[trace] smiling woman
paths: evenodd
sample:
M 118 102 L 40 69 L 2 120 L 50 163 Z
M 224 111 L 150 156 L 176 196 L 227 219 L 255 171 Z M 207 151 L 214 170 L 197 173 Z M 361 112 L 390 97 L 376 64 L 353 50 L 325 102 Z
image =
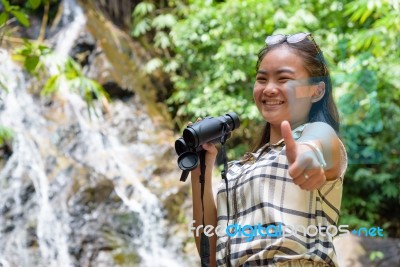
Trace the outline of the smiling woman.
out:
M 296 127 L 306 122 L 308 118 L 308 114 L 312 105 L 312 96 L 317 94 L 322 95 L 324 88 L 324 84 L 322 83 L 316 86 L 310 86 L 306 84 L 302 86 L 300 81 L 307 80 L 309 75 L 303 65 L 302 58 L 286 47 L 288 46 L 280 46 L 267 54 L 261 63 L 257 72 L 256 81 L 254 87 L 254 99 L 257 106 L 264 119 L 272 125 L 280 127 L 280 123 L 284 120 L 291 120 L 292 126 Z M 279 140 L 274 137 L 270 140 L 274 143 Z
M 258 225 L 265 227 L 276 225 L 288 226 L 295 225 L 325 229 L 335 225 L 338 221 L 342 191 L 342 182 L 347 164 L 347 156 L 343 145 L 337 135 L 339 124 L 336 107 L 332 99 L 332 88 L 328 70 L 325 65 L 322 53 L 310 34 L 306 33 L 299 33 L 291 36 L 281 35 L 270 36 L 266 40 L 266 46 L 260 51 L 253 94 L 255 103 L 266 124 L 258 145 L 252 153 L 246 153 L 244 157 L 229 164 L 228 187 L 222 182 L 218 189 L 217 203 L 212 199 L 211 176 L 211 169 L 206 172 L 205 207 L 205 223 L 221 228 L 232 224 L 252 227 Z M 298 232 L 297 236 L 256 236 L 250 240 L 243 235 L 232 235 L 225 231 L 224 234 L 211 238 L 211 252 L 212 266 L 282 266 L 338 266 L 333 246 L 332 237 L 319 231 L 316 236 Z M 194 212 L 194 220 L 199 221 L 202 209 L 199 209 L 200 191 L 198 180 L 199 170 L 193 170 L 192 181 Z M 205 144 L 202 148 L 207 151 L 206 156 L 207 165 L 215 163 L 216 150 L 213 144 Z
M 265 83 L 267 77 L 273 75 L 276 80 L 274 85 L 270 80 L 268 87 L 275 86 L 275 89 L 285 87 L 282 93 L 288 96 L 288 101 L 292 101 L 296 106 L 290 105 L 290 122 L 299 124 L 297 111 L 303 112 L 300 116 L 305 120 L 311 122 L 319 121 L 326 122 L 337 132 L 339 131 L 339 121 L 337 108 L 333 100 L 331 79 L 322 52 L 319 47 L 315 42 L 311 34 L 303 33 L 299 33 L 289 37 L 289 41 L 287 43 L 284 35 L 272 35 L 280 38 L 267 37 L 266 42 L 267 45 L 259 52 L 259 58 L 256 66 L 257 70 L 256 82 L 254 86 L 254 97 L 259 111 L 261 107 L 257 103 L 256 95 L 260 87 L 259 83 Z M 262 139 L 257 147 L 263 146 L 270 136 L 264 136 L 269 134 L 269 124 L 267 119 L 267 122 Z M 306 108 L 306 117 L 301 108 Z M 274 70 L 274 73 L 268 73 L 268 70 Z M 296 108 L 297 105 L 301 105 L 300 109 Z

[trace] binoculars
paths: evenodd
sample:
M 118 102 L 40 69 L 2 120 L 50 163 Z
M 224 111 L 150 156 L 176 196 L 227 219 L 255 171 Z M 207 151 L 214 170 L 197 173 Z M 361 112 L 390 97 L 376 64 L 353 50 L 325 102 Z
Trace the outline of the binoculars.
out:
M 202 144 L 209 143 L 224 143 L 230 137 L 233 130 L 239 128 L 240 124 L 239 118 L 233 111 L 222 116 L 214 118 L 215 117 L 207 117 L 202 120 L 191 125 L 184 129 L 182 136 L 175 141 L 175 150 L 178 156 L 178 165 L 180 169 L 184 171 L 184 173 L 181 178 L 181 182 L 187 179 L 188 172 L 196 168 L 199 163 L 199 157 L 198 153 L 202 151 Z

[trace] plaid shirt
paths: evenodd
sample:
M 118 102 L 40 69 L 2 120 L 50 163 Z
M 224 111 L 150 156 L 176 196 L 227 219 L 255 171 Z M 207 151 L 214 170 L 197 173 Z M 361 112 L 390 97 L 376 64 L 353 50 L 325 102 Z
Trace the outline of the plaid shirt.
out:
M 277 229 L 277 225 L 290 226 L 325 226 L 336 225 L 339 215 L 342 193 L 342 183 L 347 164 L 347 156 L 343 145 L 341 142 L 341 174 L 338 179 L 326 182 L 322 187 L 317 190 L 307 191 L 294 184 L 288 172 L 288 164 L 284 142 L 282 140 L 272 146 L 268 144 L 251 155 L 251 159 L 245 162 L 237 161 L 230 162 L 228 174 L 228 185 L 230 214 L 229 223 L 228 219 L 225 182 L 223 180 L 219 187 L 217 197 L 218 225 L 224 229 L 229 224 L 253 226 L 261 225 L 265 227 L 272 226 L 269 230 Z M 338 266 L 331 236 L 325 234 L 305 233 L 301 229 L 296 228 L 298 234 L 284 237 L 272 234 L 267 236 L 257 235 L 252 238 L 245 236 L 229 236 L 225 233 L 219 236 L 217 242 L 217 266 Z M 294 138 L 298 139 L 306 125 L 302 125 L 293 131 Z M 262 149 L 266 149 L 264 153 L 257 159 Z

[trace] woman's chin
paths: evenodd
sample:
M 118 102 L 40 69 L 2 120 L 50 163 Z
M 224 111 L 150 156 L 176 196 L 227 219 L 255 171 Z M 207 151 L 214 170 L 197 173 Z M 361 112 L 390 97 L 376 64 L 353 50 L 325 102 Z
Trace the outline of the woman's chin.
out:
M 275 125 L 280 126 L 280 125 L 284 120 L 288 120 L 286 119 L 280 118 L 282 119 L 280 119 L 268 117 L 264 116 L 264 120 L 270 124 L 271 125 Z
M 276 124 L 280 125 L 282 121 L 286 120 L 288 119 L 283 116 L 282 115 L 280 111 L 278 114 L 274 114 L 271 112 L 263 112 L 262 114 L 265 121 L 271 124 L 271 125 L 275 125 Z

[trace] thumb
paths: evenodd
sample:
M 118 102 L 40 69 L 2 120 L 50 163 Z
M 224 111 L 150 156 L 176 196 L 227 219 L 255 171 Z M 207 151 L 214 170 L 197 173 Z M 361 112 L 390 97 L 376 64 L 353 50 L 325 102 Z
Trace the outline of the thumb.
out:
M 291 127 L 288 121 L 283 121 L 281 124 L 281 134 L 284 140 L 286 147 L 286 154 L 289 163 L 293 163 L 296 159 L 297 155 L 297 146 L 295 141 L 292 136 Z

